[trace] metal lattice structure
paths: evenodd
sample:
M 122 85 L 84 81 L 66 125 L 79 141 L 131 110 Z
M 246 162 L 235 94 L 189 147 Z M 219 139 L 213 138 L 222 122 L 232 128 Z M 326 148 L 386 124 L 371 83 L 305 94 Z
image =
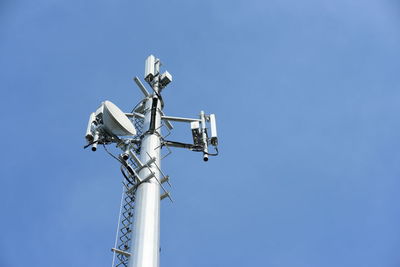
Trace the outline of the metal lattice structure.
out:
M 123 188 L 119 218 L 117 231 L 116 236 L 116 241 L 115 246 L 112 250 L 114 255 L 113 256 L 113 262 L 112 266 L 115 267 L 127 266 L 129 258 L 129 252 L 131 247 L 133 218 L 135 201 L 135 190 L 130 190 L 135 184 L 135 177 L 131 176 L 124 168 L 124 166 L 121 166 L 121 170 L 123 173 Z M 133 122 L 137 130 L 137 134 L 135 137 L 139 139 L 142 134 L 143 124 L 143 119 L 139 118 L 134 118 Z M 131 151 L 139 156 L 140 149 L 140 145 L 138 143 Z M 130 160 L 129 165 L 134 168 L 138 167 L 134 161 Z

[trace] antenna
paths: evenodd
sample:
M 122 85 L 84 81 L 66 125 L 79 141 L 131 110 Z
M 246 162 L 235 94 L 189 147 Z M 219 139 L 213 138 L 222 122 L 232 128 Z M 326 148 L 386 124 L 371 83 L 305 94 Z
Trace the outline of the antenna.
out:
M 172 202 L 172 197 L 165 187 L 165 183 L 169 185 L 171 179 L 161 171 L 161 150 L 164 148 L 168 150 L 168 156 L 171 152 L 171 148 L 182 148 L 202 153 L 204 161 L 208 161 L 209 157 L 218 155 L 218 142 L 216 120 L 215 114 L 206 115 L 202 110 L 197 118 L 191 118 L 166 116 L 163 111 L 164 103 L 161 94 L 162 90 L 172 82 L 172 75 L 167 71 L 160 73 L 161 60 L 151 54 L 145 61 L 145 72 L 144 79 L 151 88 L 150 92 L 137 76 L 133 79 L 145 97 L 129 113 L 125 113 L 110 101 L 104 101 L 96 111 L 90 114 L 85 136 L 87 143 L 85 148 L 92 146 L 92 151 L 96 151 L 98 143 L 103 145 L 107 153 L 119 161 L 123 180 L 123 188 L 121 205 L 115 244 L 112 249 L 113 255 L 112 266 L 143 267 L 158 267 L 160 259 L 160 203 L 162 199 L 169 198 Z M 173 127 L 171 122 L 187 123 L 190 127 L 194 143 L 185 143 L 167 140 L 166 139 Z M 113 143 L 121 152 L 115 157 L 106 147 Z M 209 152 L 209 147 L 213 147 L 214 152 Z M 211 132 L 208 137 L 208 128 Z M 167 131 L 167 135 L 162 134 Z
M 103 121 L 105 129 L 111 133 L 118 136 L 129 136 L 136 135 L 136 130 L 133 124 L 123 112 L 115 105 L 109 101 L 105 101 L 103 105 L 104 106 L 103 113 Z

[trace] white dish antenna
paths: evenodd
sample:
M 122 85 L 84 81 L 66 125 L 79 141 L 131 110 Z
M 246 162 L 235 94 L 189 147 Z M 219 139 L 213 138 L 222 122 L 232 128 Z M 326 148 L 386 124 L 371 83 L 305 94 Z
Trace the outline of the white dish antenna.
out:
M 106 130 L 115 135 L 119 136 L 123 136 L 136 135 L 136 130 L 134 126 L 127 116 L 119 109 L 116 105 L 109 101 L 105 101 L 103 104 L 103 123 Z

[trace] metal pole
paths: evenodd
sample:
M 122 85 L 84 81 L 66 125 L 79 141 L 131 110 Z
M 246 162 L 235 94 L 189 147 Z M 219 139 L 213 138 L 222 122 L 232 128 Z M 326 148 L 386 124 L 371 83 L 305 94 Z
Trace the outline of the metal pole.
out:
M 160 186 L 158 182 L 160 179 L 160 174 L 157 167 L 152 163 L 150 170 L 147 168 L 142 169 L 139 174 L 140 177 L 146 177 L 153 172 L 156 176 L 148 181 L 143 183 L 137 188 L 135 200 L 135 208 L 133 226 L 133 237 L 131 249 L 131 256 L 128 263 L 128 267 L 159 267 L 160 237 Z M 140 158 L 143 163 L 147 162 L 152 157 L 156 158 L 155 162 L 160 168 L 160 134 L 161 116 L 160 112 L 161 108 L 161 101 L 156 94 L 146 98 L 146 111 L 144 121 L 144 129 L 148 130 L 144 135 L 141 145 Z M 158 92 L 158 77 L 155 77 L 153 88 L 155 92 Z
M 208 146 L 207 142 L 206 125 L 205 115 L 204 111 L 201 111 L 200 114 L 201 123 L 201 127 L 202 141 L 204 145 L 203 154 L 203 159 L 204 161 L 208 161 Z
M 164 175 L 161 169 L 161 141 L 168 149 L 168 146 L 183 148 L 203 153 L 203 158 L 206 162 L 209 156 L 216 156 L 218 152 L 217 146 L 218 142 L 216 128 L 215 115 L 206 115 L 202 110 L 199 119 L 165 116 L 162 110 L 163 102 L 160 93 L 172 80 L 172 75 L 167 71 L 160 74 L 161 61 L 151 55 L 145 60 L 145 80 L 153 89 L 152 95 L 136 76 L 134 80 L 146 98 L 130 113 L 124 113 L 117 107 L 109 101 L 103 102 L 96 112 L 91 114 L 85 136 L 88 143 L 84 148 L 91 146 L 94 152 L 99 144 L 106 145 L 110 143 L 116 143 L 118 147 L 122 149 L 121 160 L 122 173 L 131 185 L 123 194 L 124 198 L 120 208 L 125 212 L 120 213 L 121 228 L 118 224 L 117 240 L 112 251 L 114 252 L 113 265 L 116 253 L 118 253 L 118 266 L 122 265 L 130 267 L 159 267 L 160 255 L 160 200 L 167 197 L 172 201 L 171 197 L 162 184 L 164 181 L 168 183 L 168 176 Z M 194 144 L 190 144 L 165 140 L 161 135 L 161 119 L 168 130 L 173 128 L 171 121 L 191 123 Z M 135 126 L 127 117 L 140 118 L 140 126 L 143 118 L 143 127 L 140 127 L 140 138 L 135 135 Z M 211 125 L 211 143 L 208 137 L 206 124 L 209 120 Z M 137 155 L 136 146 L 141 141 L 140 160 Z M 215 153 L 208 153 L 208 143 L 214 146 Z M 133 222 L 131 220 L 132 203 L 134 203 Z M 120 138 L 120 136 L 132 136 L 128 138 Z M 129 160 L 130 156 L 133 162 L 122 162 Z M 136 197 L 131 199 L 133 191 Z M 116 157 L 105 148 L 111 156 Z M 129 171 L 129 177 L 127 176 L 125 171 Z M 160 195 L 161 188 L 164 193 Z M 131 167 L 130 163 L 134 163 Z

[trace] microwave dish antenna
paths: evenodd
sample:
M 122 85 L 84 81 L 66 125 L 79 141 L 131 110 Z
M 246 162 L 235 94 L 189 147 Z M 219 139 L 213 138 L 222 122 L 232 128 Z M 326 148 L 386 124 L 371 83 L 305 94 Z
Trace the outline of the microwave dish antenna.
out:
M 110 101 L 105 101 L 103 104 L 103 123 L 106 130 L 117 136 L 131 136 L 136 135 L 136 130 L 134 126 L 127 116 L 126 116 L 124 112 L 120 110 L 117 106 Z

